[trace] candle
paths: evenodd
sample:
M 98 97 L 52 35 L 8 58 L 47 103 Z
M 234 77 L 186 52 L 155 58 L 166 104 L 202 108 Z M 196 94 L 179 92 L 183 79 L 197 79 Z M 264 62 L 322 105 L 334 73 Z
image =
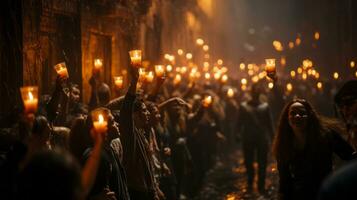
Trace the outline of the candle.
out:
M 25 110 L 25 113 L 35 113 L 37 109 L 38 105 L 38 87 L 36 86 L 27 86 L 25 87 L 21 87 L 20 90 L 23 101 L 24 106 Z
M 209 80 L 211 76 L 210 73 L 206 72 L 205 75 L 205 79 Z
M 165 71 L 164 70 L 164 66 L 162 65 L 155 65 L 155 72 L 157 77 L 162 77 L 163 76 Z
M 269 89 L 272 89 L 274 87 L 274 83 L 271 82 L 269 83 L 268 84 Z
M 355 62 L 353 61 L 350 62 L 350 67 L 353 68 L 355 67 Z
M 317 87 L 320 91 L 322 88 L 322 83 L 320 82 L 317 83 Z
M 286 86 L 287 91 L 290 92 L 292 91 L 293 87 L 291 83 L 288 83 Z
M 290 74 L 293 79 L 296 75 L 296 72 L 295 71 L 291 71 Z
M 212 101 L 212 97 L 210 96 L 208 96 L 204 98 L 203 105 L 205 107 L 209 107 L 211 105 Z
M 182 49 L 178 49 L 177 53 L 179 54 L 177 55 L 183 55 L 184 51 Z
M 273 76 L 276 72 L 275 59 L 266 59 L 265 62 L 266 60 L 266 64 L 265 69 L 268 75 L 271 74 L 273 74 Z
M 242 85 L 246 85 L 247 83 L 247 81 L 244 77 L 242 80 L 241 78 L 241 83 Z
M 146 78 L 146 73 L 144 68 L 139 68 L 139 81 L 141 82 L 145 80 Z
M 234 92 L 232 88 L 229 88 L 227 92 L 227 96 L 231 98 L 234 96 Z
M 65 62 L 61 62 L 63 63 L 56 64 L 54 67 L 54 68 L 59 76 L 60 76 L 64 78 L 68 78 L 69 77 Z
M 209 46 L 208 45 L 204 45 L 203 48 L 203 50 L 207 52 L 209 50 Z
M 222 76 L 221 81 L 222 83 L 226 83 L 228 79 L 228 76 L 226 74 Z
M 151 83 L 153 81 L 154 77 L 154 73 L 151 71 L 147 73 L 146 77 L 146 81 L 149 83 Z
M 95 59 L 94 60 L 94 67 L 95 71 L 100 71 L 103 65 L 103 59 L 97 59 L 99 58 Z
M 245 64 L 243 63 L 241 63 L 239 67 L 240 67 L 241 70 L 244 70 L 245 68 Z
M 200 38 L 199 37 L 196 41 L 196 44 L 200 46 L 202 46 L 204 44 L 204 40 Z
M 166 67 L 166 71 L 171 72 L 173 69 L 172 65 L 167 65 Z
M 101 108 L 97 108 L 91 112 L 93 124 L 93 127 L 97 133 L 102 133 L 102 134 L 107 132 L 108 119 L 109 111 L 105 109 Z
M 131 57 L 131 62 L 132 66 L 137 67 L 135 68 L 139 68 L 141 65 L 142 58 L 142 54 L 141 50 L 131 50 L 130 52 L 129 50 L 130 59 Z
M 333 78 L 337 80 L 339 78 L 339 74 L 336 72 L 334 72 L 333 77 Z
M 191 60 L 193 56 L 191 53 L 187 53 L 186 55 L 186 59 L 189 60 Z
M 176 85 L 181 82 L 181 75 L 180 74 L 176 74 L 175 78 L 174 79 L 173 83 Z
M 123 87 L 123 76 L 114 76 L 114 82 L 117 89 L 122 89 Z

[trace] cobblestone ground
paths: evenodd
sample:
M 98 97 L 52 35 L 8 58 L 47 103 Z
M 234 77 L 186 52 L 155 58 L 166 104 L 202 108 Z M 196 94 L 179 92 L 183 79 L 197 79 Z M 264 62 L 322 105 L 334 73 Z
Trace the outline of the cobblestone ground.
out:
M 223 162 L 218 162 L 216 166 L 208 172 L 205 179 L 205 183 L 197 197 L 194 198 L 194 200 L 264 200 L 277 199 L 278 175 L 276 169 L 276 164 L 272 161 L 270 161 L 267 170 L 266 186 L 267 190 L 264 195 L 258 193 L 255 183 L 253 191 L 249 192 L 247 190 L 246 177 L 245 170 L 243 162 L 243 157 L 242 152 L 238 150 L 232 153 L 227 161 Z M 255 163 L 255 167 L 257 170 L 257 166 Z

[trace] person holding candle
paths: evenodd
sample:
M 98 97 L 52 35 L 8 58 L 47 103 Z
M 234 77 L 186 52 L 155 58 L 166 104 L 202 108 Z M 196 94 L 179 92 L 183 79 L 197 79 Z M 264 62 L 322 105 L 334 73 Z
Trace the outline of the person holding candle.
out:
M 332 158 L 334 152 L 341 158 L 345 160 L 356 158 L 357 154 L 355 154 L 353 148 L 342 138 L 341 133 L 344 130 L 339 127 L 338 122 L 318 115 L 310 103 L 302 99 L 295 99 L 287 104 L 282 111 L 276 136 L 274 142 L 273 150 L 277 163 L 279 174 L 279 197 L 283 200 L 287 199 L 291 200 L 300 199 L 316 199 L 318 191 L 323 181 L 332 170 L 333 165 Z
M 123 100 L 120 112 L 119 125 L 120 123 L 120 132 L 122 135 L 123 153 L 124 151 L 123 161 L 124 167 L 126 171 L 128 179 L 128 188 L 131 200 L 159 200 L 158 185 L 153 173 L 152 162 L 152 157 L 149 151 L 148 141 L 145 136 L 146 134 L 145 130 L 148 125 L 149 113 L 144 102 L 136 97 L 136 87 L 139 76 L 138 68 L 133 68 L 129 68 L 131 81 L 129 86 L 128 91 Z
M 129 200 L 129 193 L 128 195 L 125 171 L 118 155 L 118 143 L 116 142 L 119 138 L 119 130 L 118 126 L 109 110 L 105 108 L 98 108 L 91 113 L 94 113 L 86 118 L 77 118 L 74 123 L 71 129 L 70 140 L 70 148 L 72 153 L 81 161 L 83 166 L 82 173 L 82 181 L 84 192 L 89 198 L 120 199 Z M 114 141 L 116 145 L 112 145 Z
M 254 173 L 254 169 L 253 165 L 255 154 L 257 154 L 258 170 L 258 189 L 260 193 L 265 194 L 265 184 L 266 172 L 268 153 L 269 144 L 273 137 L 273 125 L 269 105 L 266 103 L 261 102 L 259 98 L 261 93 L 261 89 L 259 83 L 252 84 L 251 93 L 251 99 L 242 103 L 239 110 L 238 114 L 237 127 L 238 132 L 241 139 L 243 150 L 245 167 L 247 171 L 247 178 L 248 190 L 251 191 L 253 187 Z

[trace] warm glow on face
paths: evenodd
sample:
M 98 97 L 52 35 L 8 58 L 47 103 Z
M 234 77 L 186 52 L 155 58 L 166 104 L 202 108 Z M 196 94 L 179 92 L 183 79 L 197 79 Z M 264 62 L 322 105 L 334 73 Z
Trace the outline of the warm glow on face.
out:
M 333 78 L 336 79 L 340 78 L 339 77 L 339 74 L 336 72 L 333 73 Z

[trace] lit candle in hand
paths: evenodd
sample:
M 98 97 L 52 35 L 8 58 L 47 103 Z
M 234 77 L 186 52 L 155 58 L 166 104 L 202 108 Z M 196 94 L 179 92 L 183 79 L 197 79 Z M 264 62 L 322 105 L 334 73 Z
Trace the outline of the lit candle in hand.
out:
M 269 77 L 271 77 L 275 76 L 276 71 L 275 60 L 276 59 L 266 59 L 265 62 L 266 60 L 266 64 L 265 69 Z
M 208 96 L 204 98 L 203 102 L 203 106 L 205 107 L 209 107 L 211 105 L 212 101 L 212 97 L 210 96 Z
M 130 52 L 129 50 L 130 59 L 131 57 L 131 62 L 132 66 L 137 68 L 141 67 L 142 58 L 142 54 L 141 50 L 131 50 Z
M 122 89 L 123 87 L 123 76 L 115 76 L 114 78 L 114 82 L 117 89 Z
M 154 75 L 152 71 L 148 72 L 150 73 L 147 73 L 146 77 L 146 81 L 149 83 L 151 83 L 153 81 L 154 77 Z
M 155 72 L 157 77 L 162 77 L 163 76 L 165 71 L 164 70 L 164 66 L 162 65 L 155 65 Z
M 61 62 L 63 63 L 60 63 L 54 66 L 54 68 L 59 76 L 64 77 L 62 78 L 67 78 L 69 77 L 65 62 Z
M 229 88 L 227 92 L 227 96 L 230 98 L 232 98 L 234 96 L 234 92 L 232 88 Z
M 100 71 L 103 65 L 103 59 L 94 59 L 94 70 L 96 71 Z
M 24 87 L 20 88 L 21 94 L 23 100 L 25 111 L 25 113 L 35 113 L 37 109 L 38 105 L 38 87 L 34 86 L 26 86 L 28 87 Z
M 108 126 L 107 118 L 108 120 L 108 111 L 102 108 L 98 108 L 91 112 L 92 117 L 94 130 L 98 133 L 106 133 L 108 129 L 107 124 Z

